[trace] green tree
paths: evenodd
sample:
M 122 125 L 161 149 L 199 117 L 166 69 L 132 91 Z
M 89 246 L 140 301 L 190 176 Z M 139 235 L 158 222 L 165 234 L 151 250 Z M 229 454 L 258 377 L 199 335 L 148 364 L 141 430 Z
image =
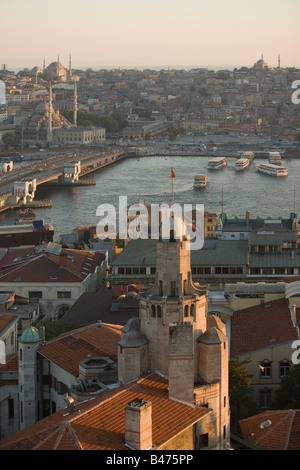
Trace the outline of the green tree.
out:
M 17 148 L 20 144 L 20 139 L 19 137 L 14 135 L 11 133 L 7 132 L 2 135 L 2 140 L 6 148 Z
M 300 364 L 291 367 L 289 372 L 287 376 L 282 378 L 280 386 L 278 390 L 276 390 L 274 399 L 271 406 L 272 409 L 300 409 Z
M 82 327 L 87 325 L 87 323 L 83 321 L 71 322 L 67 322 L 60 320 L 52 320 L 48 319 L 48 320 L 44 319 L 35 324 L 35 328 L 45 327 L 45 336 L 46 342 L 62 334 Z
M 231 428 L 234 433 L 239 434 L 239 420 L 255 414 L 259 411 L 253 399 L 253 390 L 250 386 L 251 382 L 251 376 L 248 372 L 246 367 L 250 360 L 251 359 L 244 359 L 240 361 L 240 357 L 235 357 L 229 361 L 229 392 L 231 416 Z

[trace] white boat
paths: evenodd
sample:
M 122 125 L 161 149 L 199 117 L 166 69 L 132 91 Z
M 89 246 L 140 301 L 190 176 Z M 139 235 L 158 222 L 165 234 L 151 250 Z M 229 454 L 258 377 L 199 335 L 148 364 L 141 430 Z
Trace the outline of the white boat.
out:
M 234 165 L 236 171 L 241 171 L 247 169 L 249 167 L 250 163 L 248 159 L 249 158 L 241 158 L 237 160 L 236 161 Z
M 227 161 L 225 157 L 217 157 L 210 159 L 208 162 L 207 169 L 220 169 L 226 166 L 227 165 Z
M 269 161 L 271 164 L 280 165 L 281 163 L 281 156 L 279 152 L 269 152 Z
M 242 153 L 241 158 L 247 158 L 249 161 L 250 164 L 252 161 L 255 157 L 255 156 L 254 152 L 248 151 L 244 152 L 243 151 L 243 155 Z
M 207 185 L 207 175 L 195 175 L 194 180 L 194 188 L 205 188 Z
M 262 173 L 274 176 L 283 177 L 281 176 L 286 176 L 289 174 L 288 173 L 287 169 L 279 165 L 276 165 L 268 163 L 263 163 L 256 166 L 257 171 L 258 171 Z

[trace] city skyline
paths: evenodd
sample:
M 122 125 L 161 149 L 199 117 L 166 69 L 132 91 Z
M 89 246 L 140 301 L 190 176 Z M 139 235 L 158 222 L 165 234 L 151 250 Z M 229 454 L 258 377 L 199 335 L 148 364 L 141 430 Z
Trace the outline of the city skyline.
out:
M 266 62 L 272 67 L 276 67 L 280 54 L 282 67 L 300 66 L 300 57 L 296 47 L 300 41 L 300 34 L 297 22 L 300 8 L 297 0 L 287 0 L 287 2 L 266 0 L 262 2 L 245 0 L 242 4 L 237 0 L 220 1 L 187 0 L 184 5 L 178 0 L 170 0 L 146 2 L 115 0 L 107 5 L 93 0 L 88 0 L 84 3 L 80 0 L 59 2 L 54 0 L 50 4 L 42 4 L 34 0 L 23 2 L 16 0 L 13 5 L 8 2 L 1 6 L 3 20 L 0 35 L 2 49 L 0 60 L 10 69 L 38 66 L 42 68 L 43 60 L 48 64 L 56 60 L 59 54 L 61 64 L 67 66 L 72 53 L 72 68 L 103 67 L 145 68 L 150 67 L 169 68 L 190 68 L 194 67 L 231 68 L 242 66 L 251 67 L 263 54 Z

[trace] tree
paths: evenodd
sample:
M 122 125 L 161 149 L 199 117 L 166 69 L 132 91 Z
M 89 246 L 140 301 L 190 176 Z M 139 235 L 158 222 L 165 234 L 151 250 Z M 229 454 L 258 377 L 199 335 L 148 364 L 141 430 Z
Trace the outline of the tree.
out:
M 271 405 L 271 409 L 300 409 L 300 364 L 290 367 L 290 370 L 287 376 L 281 379 L 281 383 L 279 389 L 275 393 L 275 397 Z
M 87 325 L 87 323 L 83 321 L 71 322 L 67 322 L 60 320 L 56 320 L 54 321 L 50 319 L 45 319 L 34 325 L 38 328 L 42 326 L 45 327 L 45 337 L 46 341 L 56 337 L 66 332 L 74 330 L 83 327 Z
M 20 144 L 20 138 L 8 132 L 2 135 L 2 140 L 6 148 L 15 148 L 19 146 Z
M 238 424 L 239 420 L 255 414 L 258 412 L 257 406 L 255 404 L 252 396 L 253 394 L 253 390 L 250 386 L 251 382 L 251 376 L 248 372 L 246 367 L 250 360 L 251 359 L 244 359 L 240 361 L 240 357 L 235 357 L 229 361 L 229 392 L 231 416 L 231 427 L 232 431 L 238 434 L 239 432 L 239 426 Z

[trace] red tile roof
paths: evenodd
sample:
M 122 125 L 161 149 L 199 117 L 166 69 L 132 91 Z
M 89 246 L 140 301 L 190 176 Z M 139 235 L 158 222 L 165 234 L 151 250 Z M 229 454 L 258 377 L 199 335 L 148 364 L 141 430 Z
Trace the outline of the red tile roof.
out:
M 246 419 L 242 420 L 239 422 L 243 435 L 244 439 L 261 450 L 300 450 L 300 410 L 273 410 L 271 411 L 267 411 Z M 266 424 L 261 427 L 262 423 Z
M 18 317 L 14 315 L 8 314 L 4 314 L 0 313 L 0 333 L 5 330 L 6 327 L 11 323 L 15 321 Z
M 125 405 L 137 398 L 152 402 L 152 431 L 153 447 L 158 448 L 210 413 L 209 409 L 185 404 L 168 398 L 168 381 L 154 372 L 136 381 L 105 393 L 100 397 L 74 406 L 73 412 L 69 413 L 67 409 L 62 410 L 7 438 L 0 442 L 0 450 L 13 450 L 17 449 L 38 450 L 73 450 L 77 449 L 86 450 L 129 450 L 125 443 Z
M 94 357 L 99 357 L 103 356 L 110 357 L 113 361 L 117 361 L 118 351 L 118 343 L 121 337 L 121 326 L 96 323 L 61 335 L 54 339 L 47 342 L 40 347 L 38 351 L 39 353 L 76 377 L 79 375 L 79 362 L 85 359 L 90 354 Z
M 75 274 L 68 269 L 59 265 L 59 264 L 50 259 L 47 255 L 42 254 L 30 259 L 18 266 L 10 269 L 9 271 L 4 274 L 0 275 L 0 282 L 33 282 L 37 283 L 46 282 L 82 282 L 82 279 L 76 274 Z
M 105 254 L 84 250 L 63 249 L 59 254 L 54 254 L 50 252 L 37 253 L 34 247 L 23 247 L 18 249 L 9 249 L 0 262 L 0 282 L 16 282 L 15 278 L 21 278 L 20 281 L 25 282 L 80 282 L 87 277 L 90 273 L 94 273 L 97 266 L 100 266 L 105 258 Z
M 18 370 L 18 353 L 16 352 L 6 356 L 6 363 L 4 364 L 0 364 L 0 373 L 3 372 L 17 372 Z M 0 382 L 1 384 L 1 380 Z
M 288 300 L 284 299 L 274 300 L 263 305 L 259 305 L 234 312 L 231 322 L 231 357 L 247 353 L 297 339 L 297 333 L 296 328 L 292 324 Z

